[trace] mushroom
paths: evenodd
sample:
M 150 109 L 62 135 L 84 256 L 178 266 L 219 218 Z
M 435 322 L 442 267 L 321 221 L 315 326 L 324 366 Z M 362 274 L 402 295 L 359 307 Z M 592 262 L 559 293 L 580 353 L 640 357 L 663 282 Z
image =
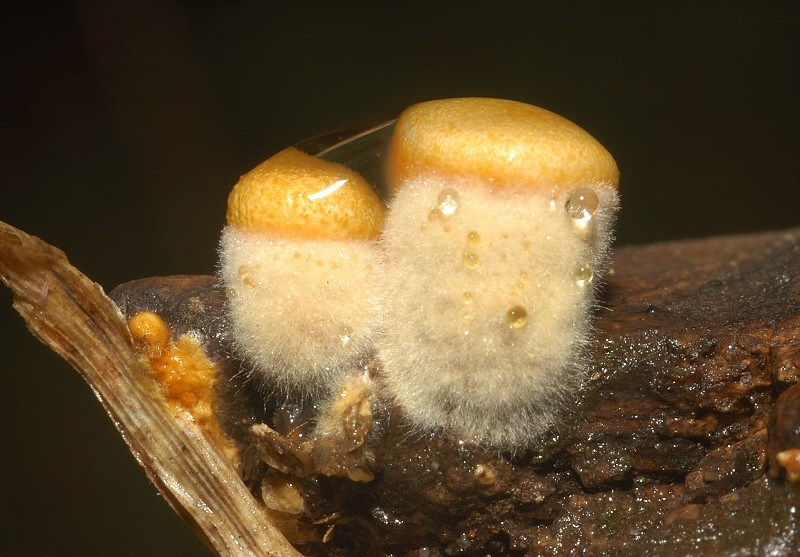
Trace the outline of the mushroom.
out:
M 444 429 L 463 439 L 503 449 L 523 447 L 553 424 L 563 404 L 581 383 L 585 348 L 588 343 L 595 288 L 607 257 L 618 203 L 618 169 L 611 155 L 590 135 L 566 119 L 543 109 L 510 100 L 465 98 L 425 102 L 408 108 L 399 118 L 388 149 L 387 183 L 393 194 L 381 239 L 386 254 L 382 277 L 384 333 L 377 341 L 385 391 L 415 427 L 423 430 Z
M 228 295 L 227 308 L 236 349 L 251 366 L 254 379 L 267 388 L 293 398 L 331 393 L 373 348 L 378 320 L 376 265 L 378 254 L 375 240 L 381 231 L 384 206 L 369 184 L 358 174 L 339 164 L 327 162 L 289 147 L 242 176 L 231 192 L 228 200 L 227 221 L 220 243 L 220 273 Z

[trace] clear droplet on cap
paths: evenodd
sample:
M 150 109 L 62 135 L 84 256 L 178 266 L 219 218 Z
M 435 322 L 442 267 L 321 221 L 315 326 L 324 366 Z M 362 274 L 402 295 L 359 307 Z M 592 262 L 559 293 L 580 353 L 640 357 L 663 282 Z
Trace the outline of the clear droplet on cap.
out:
M 460 201 L 460 197 L 457 191 L 451 188 L 443 188 L 440 192 L 437 198 L 437 205 L 441 214 L 445 216 L 450 216 L 458 209 Z
M 469 269 L 473 269 L 477 268 L 480 262 L 479 256 L 473 252 L 465 251 L 462 255 L 462 260 L 465 267 Z
M 352 329 L 348 325 L 344 325 L 339 328 L 339 337 L 343 344 L 347 344 L 351 339 Z
M 596 194 L 591 188 L 585 187 L 578 187 L 570 193 L 567 199 L 565 207 L 569 215 L 577 221 L 584 223 L 588 222 L 596 212 L 599 204 L 599 200 Z
M 591 283 L 594 277 L 594 273 L 592 268 L 589 264 L 584 264 L 576 268 L 573 274 L 577 284 L 582 287 L 587 285 Z
M 506 320 L 511 328 L 522 328 L 527 324 L 528 318 L 527 310 L 522 305 L 516 305 L 509 309 L 506 314 Z

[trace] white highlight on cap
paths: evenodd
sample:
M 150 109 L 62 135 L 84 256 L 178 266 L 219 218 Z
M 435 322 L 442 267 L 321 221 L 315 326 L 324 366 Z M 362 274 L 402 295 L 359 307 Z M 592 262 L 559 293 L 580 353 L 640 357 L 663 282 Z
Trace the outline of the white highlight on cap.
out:
M 307 199 L 315 200 L 323 198 L 336 191 L 348 182 L 348 179 L 342 179 L 332 184 L 328 187 L 316 193 L 309 195 Z

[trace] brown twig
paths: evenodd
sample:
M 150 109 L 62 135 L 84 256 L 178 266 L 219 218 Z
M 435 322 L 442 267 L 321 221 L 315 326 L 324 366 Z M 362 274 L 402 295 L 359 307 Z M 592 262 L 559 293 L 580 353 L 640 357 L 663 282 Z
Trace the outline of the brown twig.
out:
M 0 277 L 14 293 L 14 307 L 26 321 L 31 332 L 70 363 L 89 383 L 147 475 L 174 509 L 215 552 L 222 556 L 264 556 L 286 557 L 299 555 L 276 529 L 268 522 L 237 474 L 217 448 L 207 441 L 196 426 L 169 412 L 147 366 L 134 349 L 126 323 L 115 304 L 105 296 L 102 289 L 71 266 L 63 252 L 5 223 L 0 223 Z

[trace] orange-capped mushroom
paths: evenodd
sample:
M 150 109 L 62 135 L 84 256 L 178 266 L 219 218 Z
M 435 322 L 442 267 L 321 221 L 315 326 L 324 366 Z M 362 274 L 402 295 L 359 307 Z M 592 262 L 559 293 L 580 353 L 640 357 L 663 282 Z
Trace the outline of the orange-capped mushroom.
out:
M 293 396 L 324 393 L 335 389 L 340 379 L 358 366 L 359 359 L 372 350 L 378 319 L 376 278 L 378 254 L 375 239 L 381 230 L 384 208 L 377 195 L 361 176 L 339 164 L 323 161 L 290 148 L 274 156 L 243 176 L 233 189 L 228 200 L 227 225 L 223 231 L 220 248 L 220 274 L 227 288 L 229 313 L 236 348 L 252 367 L 254 377 L 265 389 Z
M 384 332 L 378 344 L 387 392 L 414 425 L 422 429 L 442 428 L 473 442 L 504 448 L 522 447 L 552 425 L 569 393 L 580 384 L 597 279 L 604 267 L 618 205 L 618 169 L 611 155 L 588 133 L 560 116 L 526 104 L 499 99 L 469 98 L 426 102 L 408 108 L 398 119 L 389 147 L 388 186 L 394 193 L 382 235 L 386 263 L 381 276 L 384 299 Z
M 619 179 L 619 171 L 613 158 L 595 138 L 567 119 L 544 109 L 516 101 L 486 98 L 458 98 L 431 101 L 410 106 L 398 121 L 388 151 L 388 183 L 393 187 L 421 175 L 438 174 L 442 176 L 476 176 L 497 188 L 533 187 L 545 191 L 564 191 L 588 184 L 600 183 L 616 187 Z
M 288 148 L 265 161 L 241 177 L 230 193 L 226 218 L 228 226 L 252 232 L 311 239 L 371 239 L 380 234 L 384 213 L 383 205 L 370 185 L 357 173 L 342 165 L 325 161 L 301 152 L 294 148 Z

